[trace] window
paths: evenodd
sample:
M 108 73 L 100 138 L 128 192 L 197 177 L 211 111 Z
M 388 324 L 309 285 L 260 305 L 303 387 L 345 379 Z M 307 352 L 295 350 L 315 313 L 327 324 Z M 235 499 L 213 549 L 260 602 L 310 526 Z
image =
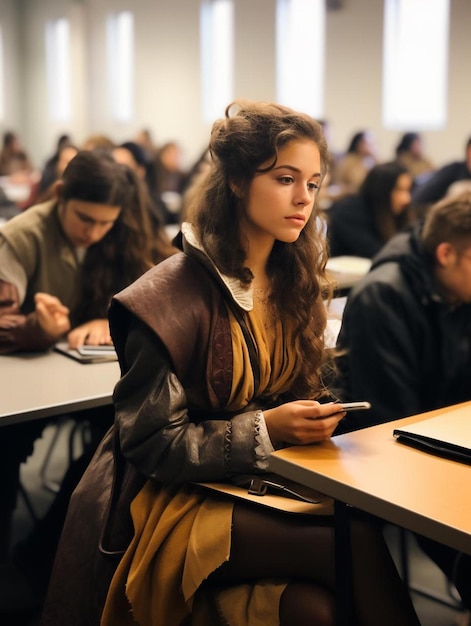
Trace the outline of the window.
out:
M 222 116 L 226 107 L 233 100 L 233 0 L 206 0 L 201 4 L 200 21 L 202 85 L 202 104 L 204 122 L 211 122 Z
M 447 108 L 447 81 L 449 0 L 385 0 L 384 28 L 383 91 L 383 122 L 386 127 L 394 129 L 405 129 L 412 128 L 418 130 L 442 128 L 446 122 Z
M 120 122 L 127 122 L 132 121 L 134 113 L 134 19 L 132 12 L 124 11 L 109 16 L 107 25 L 108 41 L 108 66 L 110 109 L 113 120 Z
M 71 69 L 70 46 L 70 25 L 66 18 L 46 22 L 45 36 L 46 40 L 46 71 L 48 106 L 48 113 L 51 121 L 64 122 L 71 121 L 71 84 L 70 79 Z
M 304 112 L 319 119 L 324 116 L 324 71 L 325 49 L 325 0 L 277 0 L 276 27 L 276 37 L 277 99 L 279 103 Z

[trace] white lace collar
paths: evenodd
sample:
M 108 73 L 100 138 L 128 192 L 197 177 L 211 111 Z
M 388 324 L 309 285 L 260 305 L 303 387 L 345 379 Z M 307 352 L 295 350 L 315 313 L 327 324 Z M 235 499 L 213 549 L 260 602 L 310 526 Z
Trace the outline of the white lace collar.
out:
M 253 291 L 252 286 L 247 287 L 241 286 L 239 279 L 227 276 L 221 273 L 217 267 L 207 254 L 206 252 L 198 240 L 191 224 L 187 222 L 183 222 L 181 228 L 182 232 L 187 242 L 193 247 L 205 255 L 230 293 L 235 302 L 245 311 L 251 311 L 253 307 Z

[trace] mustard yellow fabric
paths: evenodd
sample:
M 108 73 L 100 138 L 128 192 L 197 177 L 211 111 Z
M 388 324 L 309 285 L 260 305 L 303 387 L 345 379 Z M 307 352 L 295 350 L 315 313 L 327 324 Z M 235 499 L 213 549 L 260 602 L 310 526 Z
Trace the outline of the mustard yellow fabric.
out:
M 232 514 L 232 503 L 216 500 L 205 503 L 205 495 L 198 492 L 190 485 L 172 488 L 155 485 L 149 481 L 134 500 L 131 509 L 135 530 L 134 538 L 119 565 L 111 584 L 101 621 L 101 626 L 129 626 L 137 624 L 144 626 L 178 626 L 190 612 L 193 594 L 204 579 L 219 565 L 229 557 L 230 545 L 230 529 Z M 215 549 L 208 552 L 205 548 L 203 561 L 189 539 L 193 532 L 193 525 L 202 541 L 209 537 Z M 186 565 L 188 551 L 190 555 L 190 563 Z M 122 592 L 126 588 L 126 597 Z
M 214 596 L 214 590 L 208 595 L 203 589 L 198 597 L 198 590 L 206 578 L 223 563 L 229 559 L 233 503 L 229 500 L 208 496 L 192 486 L 172 487 L 156 485 L 149 481 L 133 501 L 131 511 L 134 527 L 134 538 L 119 565 L 111 584 L 101 621 L 101 626 L 181 626 L 191 612 L 191 626 L 208 626 L 208 596 L 215 605 L 220 623 L 229 626 L 273 626 L 279 624 L 278 615 L 279 599 L 287 583 L 279 581 L 262 581 L 255 585 L 240 585 L 222 589 Z M 259 389 L 254 389 L 254 380 L 248 351 L 240 326 L 229 310 L 234 359 L 233 368 L 233 389 L 227 408 L 232 411 L 243 410 L 254 397 L 273 396 L 287 390 L 296 366 L 295 351 L 283 331 L 280 320 L 274 318 L 270 324 L 254 310 L 248 314 L 248 325 L 257 346 L 260 369 Z M 192 612 L 194 597 L 198 599 Z
M 237 410 L 251 402 L 252 398 L 261 396 L 272 397 L 289 390 L 289 385 L 297 368 L 296 354 L 290 332 L 284 329 L 279 318 L 272 318 L 270 324 L 266 326 L 261 316 L 253 309 L 248 315 L 248 325 L 258 349 L 258 358 L 260 370 L 260 384 L 258 389 L 254 389 L 255 385 L 251 367 L 248 349 L 239 324 L 229 309 L 229 316 L 233 349 L 233 382 L 232 391 L 228 405 L 229 410 Z
M 223 614 L 223 619 L 228 626 L 268 626 L 279 624 L 278 609 L 281 595 L 286 587 L 286 582 L 262 581 L 255 585 L 245 584 L 225 588 L 218 592 L 214 600 L 219 612 Z
M 202 593 L 196 604 L 196 610 L 192 611 L 195 595 L 208 575 L 230 557 L 230 533 L 233 505 L 229 500 L 207 497 L 189 485 L 178 488 L 159 487 L 149 481 L 134 500 L 131 509 L 135 530 L 134 538 L 120 563 L 111 583 L 101 621 L 101 626 L 180 626 L 191 613 L 191 626 L 208 626 L 208 606 L 213 604 L 217 615 L 218 623 L 227 626 L 274 626 L 278 624 L 278 608 L 281 595 L 286 586 L 284 581 L 261 581 L 256 585 L 244 584 L 221 588 L 216 594 L 214 588 Z

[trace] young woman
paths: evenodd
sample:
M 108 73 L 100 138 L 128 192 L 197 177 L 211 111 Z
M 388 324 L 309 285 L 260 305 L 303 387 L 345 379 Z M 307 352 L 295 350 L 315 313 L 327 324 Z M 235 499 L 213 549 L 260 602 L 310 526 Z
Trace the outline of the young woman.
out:
M 325 311 L 325 244 L 316 227 L 315 197 L 326 169 L 327 148 L 318 124 L 310 118 L 276 104 L 235 102 L 213 126 L 210 144 L 212 164 L 195 196 L 183 232 L 184 251 L 159 265 L 115 298 L 109 316 L 123 375 L 115 391 L 116 426 L 103 443 L 73 499 L 42 624 L 97 624 L 108 625 L 247 624 L 333 625 L 334 557 L 332 517 L 290 514 L 213 495 L 193 483 L 204 481 L 229 481 L 243 474 L 264 474 L 274 447 L 321 442 L 331 436 L 343 414 L 329 398 L 323 383 Z M 356 520 L 353 532 L 354 588 L 356 618 L 359 625 L 418 625 L 417 619 L 377 527 Z M 112 475 L 110 445 L 115 445 L 115 489 L 106 526 L 99 502 Z M 126 531 L 131 540 L 118 566 L 108 559 L 118 556 Z M 138 492 L 132 502 L 132 526 L 122 496 Z M 69 576 L 80 571 L 94 573 L 93 584 Z M 99 535 L 102 558 L 100 565 L 96 540 L 89 537 Z M 98 494 L 94 477 L 99 475 L 102 480 Z M 74 589 L 74 599 L 67 594 L 67 586 Z
M 347 255 L 372 258 L 391 237 L 411 224 L 411 215 L 409 208 L 411 197 L 412 177 L 404 166 L 394 163 L 385 163 L 373 167 L 367 175 L 358 193 L 341 199 L 331 205 L 327 213 L 329 247 L 331 256 Z
M 142 188 L 131 170 L 115 162 L 110 155 L 92 152 L 79 152 L 68 164 L 60 181 L 55 184 L 55 199 L 31 208 L 6 223 L 2 228 L 0 236 L 0 354 L 22 351 L 45 351 L 61 338 L 67 338 L 71 346 L 111 343 L 107 311 L 113 294 L 127 286 L 156 263 L 175 251 L 164 237 L 157 239 L 151 234 L 147 209 L 141 198 Z M 0 514 L 0 547 L 8 550 L 11 515 L 16 503 L 19 465 L 31 454 L 34 442 L 45 427 L 44 421 L 5 426 L 0 443 L 0 472 L 3 478 L 0 496 L 2 507 Z M 100 440 L 113 419 L 102 415 L 103 419 L 92 419 L 92 425 Z M 53 532 L 49 542 L 42 534 L 40 543 L 54 544 L 48 554 L 52 563 L 58 534 Z M 90 414 L 75 414 L 76 419 L 88 419 Z M 41 550 L 41 560 L 45 563 L 45 550 Z M 28 561 L 35 556 L 28 550 Z M 47 564 L 43 575 L 47 579 Z
M 6 224 L 0 235 L 0 353 L 22 350 L 42 350 L 50 346 L 71 328 L 68 335 L 69 343 L 74 347 L 83 343 L 110 343 L 107 312 L 111 297 L 173 251 L 167 240 L 153 236 L 140 182 L 129 168 L 115 162 L 109 154 L 83 150 L 71 160 L 55 187 L 54 200 L 34 207 Z

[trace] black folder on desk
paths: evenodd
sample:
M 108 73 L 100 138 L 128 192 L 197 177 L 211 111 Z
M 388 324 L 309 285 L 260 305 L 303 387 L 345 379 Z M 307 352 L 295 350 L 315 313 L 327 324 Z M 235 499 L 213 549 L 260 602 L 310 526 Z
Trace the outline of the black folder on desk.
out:
M 75 349 L 69 348 L 68 343 L 66 341 L 55 344 L 54 350 L 83 364 L 94 363 L 101 363 L 113 361 L 117 361 L 118 359 L 116 352 L 113 346 L 98 346 L 94 351 L 93 346 L 89 346 L 86 352 L 79 349 Z
M 465 463 L 471 464 L 471 409 L 461 407 L 444 413 L 439 416 L 423 420 L 399 429 L 394 429 L 393 434 L 397 441 L 420 449 L 426 452 Z

